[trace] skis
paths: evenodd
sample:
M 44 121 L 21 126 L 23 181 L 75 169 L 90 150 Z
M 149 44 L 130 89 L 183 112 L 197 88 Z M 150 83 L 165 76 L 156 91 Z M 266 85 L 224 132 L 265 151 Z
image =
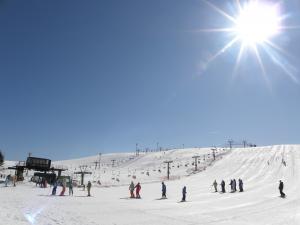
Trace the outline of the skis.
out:
M 168 198 L 164 197 L 162 198 L 154 199 L 157 200 L 166 200 Z
M 138 199 L 143 199 L 141 198 L 136 198 L 126 197 L 122 197 L 124 198 L 119 198 L 122 199 L 128 200 L 133 199 L 131 200 Z
M 184 203 L 189 201 L 184 200 L 186 201 L 182 201 L 182 200 L 176 203 Z

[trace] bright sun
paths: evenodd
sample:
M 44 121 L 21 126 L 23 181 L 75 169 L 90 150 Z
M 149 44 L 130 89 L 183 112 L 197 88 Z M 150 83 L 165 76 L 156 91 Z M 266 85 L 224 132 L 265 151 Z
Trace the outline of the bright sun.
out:
M 259 44 L 269 39 L 273 36 L 279 33 L 280 27 L 280 22 L 281 18 L 277 7 L 273 5 L 271 5 L 257 1 L 251 1 L 247 4 L 244 7 L 240 9 L 239 15 L 236 19 L 235 25 L 236 25 L 235 29 L 240 40 L 241 40 L 246 44 Z
M 238 68 L 242 61 L 241 59 L 246 51 L 254 54 L 261 69 L 262 73 L 268 84 L 268 78 L 263 61 L 263 58 L 268 57 L 275 64 L 281 68 L 283 72 L 289 76 L 294 81 L 298 83 L 298 79 L 294 75 L 295 68 L 289 64 L 285 57 L 289 55 L 286 51 L 275 43 L 275 36 L 282 35 L 284 30 L 291 29 L 298 29 L 300 26 L 285 26 L 282 24 L 287 17 L 286 15 L 282 14 L 283 4 L 287 1 L 277 0 L 233 0 L 230 9 L 236 9 L 236 13 L 232 16 L 208 0 L 202 0 L 208 5 L 217 12 L 232 23 L 232 26 L 228 27 L 224 27 L 207 29 L 201 29 L 200 32 L 221 32 L 231 34 L 223 38 L 231 37 L 222 48 L 210 57 L 207 60 L 205 67 L 211 62 L 235 45 L 239 45 L 239 49 L 237 53 L 236 61 L 233 72 L 233 76 L 237 75 Z

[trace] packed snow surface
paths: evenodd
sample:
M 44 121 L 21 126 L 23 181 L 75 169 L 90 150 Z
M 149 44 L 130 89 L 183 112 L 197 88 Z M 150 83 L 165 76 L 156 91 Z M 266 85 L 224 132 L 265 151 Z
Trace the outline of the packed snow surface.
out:
M 192 156 L 196 154 L 209 156 L 209 149 L 201 151 L 196 149 L 177 151 L 166 153 L 150 153 L 130 159 L 131 154 L 120 156 L 116 155 L 104 156 L 102 160 L 108 162 L 113 158 L 120 162 L 111 168 L 107 165 L 103 165 L 109 175 L 105 187 L 93 183 L 91 193 L 93 197 L 86 197 L 87 193 L 80 188 L 74 188 L 74 196 L 50 196 L 51 188 L 38 188 L 33 183 L 27 182 L 17 184 L 17 187 L 7 187 L 1 186 L 0 191 L 1 204 L 0 217 L 0 224 L 31 224 L 52 225 L 56 224 L 67 225 L 153 225 L 193 225 L 200 224 L 237 225 L 300 224 L 300 145 L 284 145 L 277 146 L 237 149 L 222 152 L 212 164 L 209 160 L 199 162 L 204 165 L 199 173 L 192 174 Z M 163 161 L 168 158 L 174 161 L 171 170 L 174 180 L 166 181 L 168 200 L 158 200 L 161 196 L 161 180 L 165 179 L 161 173 L 154 171 L 163 166 Z M 142 199 L 129 199 L 128 185 L 131 180 L 135 182 L 141 181 L 142 188 L 141 193 Z M 70 176 L 77 166 L 96 160 L 96 156 L 89 159 L 73 160 L 58 163 L 68 167 Z M 245 192 L 229 193 L 229 181 L 234 178 L 243 179 Z M 223 178 L 226 183 L 226 193 L 222 194 L 213 192 L 212 184 L 215 179 L 220 183 Z M 285 185 L 284 192 L 288 196 L 284 199 L 279 197 L 278 183 L 281 178 Z M 179 203 L 183 186 L 187 186 L 187 202 Z M 113 187 L 108 185 L 112 177 L 119 175 L 119 185 L 112 183 Z M 96 180 L 102 176 L 102 171 L 95 176 L 86 179 Z M 151 172 L 149 176 L 141 173 L 147 171 Z M 97 169 L 88 167 L 95 174 Z M 132 179 L 134 170 L 136 174 L 136 179 Z

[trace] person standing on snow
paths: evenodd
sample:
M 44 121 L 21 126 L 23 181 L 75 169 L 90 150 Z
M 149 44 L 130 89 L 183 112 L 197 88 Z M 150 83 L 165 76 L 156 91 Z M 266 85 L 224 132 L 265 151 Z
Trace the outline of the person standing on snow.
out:
M 187 194 L 186 190 L 186 186 L 184 186 L 182 190 L 182 200 L 180 201 L 185 202 L 186 200 L 186 192 Z
M 222 193 L 225 193 L 226 192 L 225 187 L 225 181 L 223 180 L 222 179 L 221 184 Z
M 134 181 L 132 181 L 129 187 L 130 193 L 130 198 L 135 198 L 134 194 L 134 190 L 135 186 L 133 182 Z
M 55 180 L 53 185 L 52 194 L 52 195 L 56 195 L 57 185 L 58 187 L 57 181 Z
M 66 180 L 64 179 L 62 183 L 62 190 L 60 194 L 60 196 L 64 196 L 64 195 L 66 188 Z
M 7 187 L 9 182 L 10 182 L 11 176 L 12 175 L 7 175 L 5 181 L 5 187 Z
M 236 186 L 237 188 L 237 184 L 235 179 L 233 179 L 233 191 L 236 192 L 237 191 Z
M 284 198 L 285 197 L 285 193 L 283 191 L 284 185 L 282 181 L 280 179 L 279 184 L 279 189 L 281 197 Z
M 72 180 L 70 180 L 69 187 L 69 196 L 72 195 L 73 197 L 73 187 Z
M 166 184 L 165 186 L 164 182 L 162 182 L 162 198 L 166 198 Z
M 16 187 L 17 177 L 15 174 L 13 177 L 13 186 Z
M 135 187 L 136 191 L 136 198 L 141 198 L 140 195 L 141 186 L 139 182 Z
M 213 185 L 216 193 L 217 191 L 218 193 L 217 186 L 218 185 L 216 179 L 213 183 Z
M 243 183 L 242 179 L 237 180 L 239 181 L 239 188 L 240 192 L 243 192 Z
M 231 178 L 230 183 L 231 184 L 229 184 L 231 188 L 231 192 L 235 191 L 234 190 L 233 185 L 233 180 Z
M 86 196 L 91 196 L 90 193 L 90 192 L 92 185 L 90 181 L 88 181 L 87 187 L 88 195 Z

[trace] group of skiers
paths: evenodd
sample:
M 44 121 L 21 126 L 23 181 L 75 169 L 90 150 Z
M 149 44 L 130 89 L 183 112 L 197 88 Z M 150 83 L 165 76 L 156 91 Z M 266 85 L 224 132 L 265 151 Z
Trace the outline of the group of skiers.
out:
M 130 194 L 130 198 L 139 198 L 137 199 L 141 198 L 140 195 L 141 186 L 140 183 L 137 183 L 137 185 L 134 185 L 133 181 L 132 181 L 129 187 Z M 134 195 L 134 190 L 136 190 L 136 195 Z
M 62 189 L 59 195 L 60 196 L 64 196 L 65 190 L 66 190 L 66 186 L 67 184 L 65 178 L 61 183 Z M 52 195 L 56 195 L 57 188 L 59 184 L 59 183 L 56 179 L 53 184 Z M 69 194 L 70 192 L 70 186 L 69 188 Z M 71 181 L 70 183 L 72 183 Z
M 67 183 L 65 179 L 61 182 L 62 189 L 59 195 L 60 196 L 64 196 L 65 194 L 66 189 L 67 185 Z M 59 184 L 59 183 L 56 179 L 53 184 L 52 195 L 56 195 L 57 188 Z M 68 184 L 69 192 L 69 196 L 73 196 L 73 184 L 72 179 Z M 90 181 L 88 181 L 87 188 L 88 195 L 86 196 L 91 196 L 91 191 L 90 193 L 92 185 Z M 85 188 L 85 185 L 84 186 Z
M 141 189 L 141 185 L 139 182 L 135 185 L 133 180 L 129 186 L 130 196 L 130 198 L 135 198 L 139 199 L 141 198 L 140 193 Z M 231 193 L 233 193 L 237 191 L 237 183 L 235 179 L 231 179 L 229 184 L 231 189 Z M 166 184 L 162 181 L 161 186 L 162 195 L 161 199 L 166 199 L 167 197 L 166 193 L 167 191 Z M 286 196 L 284 192 L 283 191 L 284 185 L 282 181 L 280 179 L 279 183 L 279 187 L 280 197 L 284 198 Z M 187 189 L 185 185 L 182 190 L 182 197 L 181 202 L 185 202 L 186 200 Z M 238 178 L 238 182 L 239 192 L 243 192 L 244 190 L 243 184 L 243 180 Z M 59 196 L 63 196 L 65 192 L 66 188 L 66 180 L 63 180 L 62 185 L 62 190 Z M 58 181 L 55 181 L 53 186 L 52 195 L 56 195 L 56 190 L 58 185 Z M 224 193 L 226 192 L 225 187 L 225 182 L 223 179 L 220 184 L 221 188 L 221 192 Z M 90 181 L 88 181 L 87 187 L 88 195 L 86 196 L 91 196 L 91 193 L 90 193 L 92 185 Z M 69 182 L 69 195 L 73 195 L 73 186 L 72 182 Z M 215 192 L 218 192 L 218 184 L 216 180 L 214 180 L 213 185 Z M 134 191 L 135 189 L 135 193 L 134 195 Z
M 47 180 L 44 178 L 38 178 L 38 180 L 36 182 L 36 186 L 38 186 L 42 188 L 47 188 L 47 184 L 48 184 Z
M 140 195 L 141 186 L 140 183 L 137 183 L 137 185 L 134 185 L 133 180 L 129 186 L 130 196 L 130 198 L 136 198 L 140 199 L 141 198 Z M 161 199 L 167 199 L 167 188 L 165 183 L 163 182 L 162 181 L 161 186 L 162 195 Z M 186 200 L 186 196 L 187 192 L 186 190 L 186 186 L 184 186 L 182 190 L 182 198 L 181 202 L 185 202 Z M 136 190 L 136 194 L 134 196 L 134 190 Z
M 130 196 L 130 198 L 135 198 L 139 199 L 141 198 L 140 193 L 141 189 L 141 185 L 138 181 L 137 185 L 134 185 L 134 182 L 132 181 L 129 186 Z M 160 198 L 165 199 L 167 198 L 166 194 L 167 188 L 166 190 L 166 186 L 164 182 L 160 183 L 162 184 L 162 197 Z M 134 194 L 134 190 L 136 191 L 135 196 Z
M 236 192 L 237 190 L 237 183 L 235 179 L 231 179 L 229 184 L 231 189 L 231 193 Z M 238 181 L 239 191 L 242 192 L 244 191 L 243 184 L 243 183 L 242 179 L 238 179 Z M 225 186 L 225 182 L 223 179 L 220 184 L 221 188 L 221 192 L 224 193 L 226 192 Z M 214 187 L 216 193 L 217 191 L 218 193 L 218 184 L 216 180 L 214 181 L 212 186 Z

